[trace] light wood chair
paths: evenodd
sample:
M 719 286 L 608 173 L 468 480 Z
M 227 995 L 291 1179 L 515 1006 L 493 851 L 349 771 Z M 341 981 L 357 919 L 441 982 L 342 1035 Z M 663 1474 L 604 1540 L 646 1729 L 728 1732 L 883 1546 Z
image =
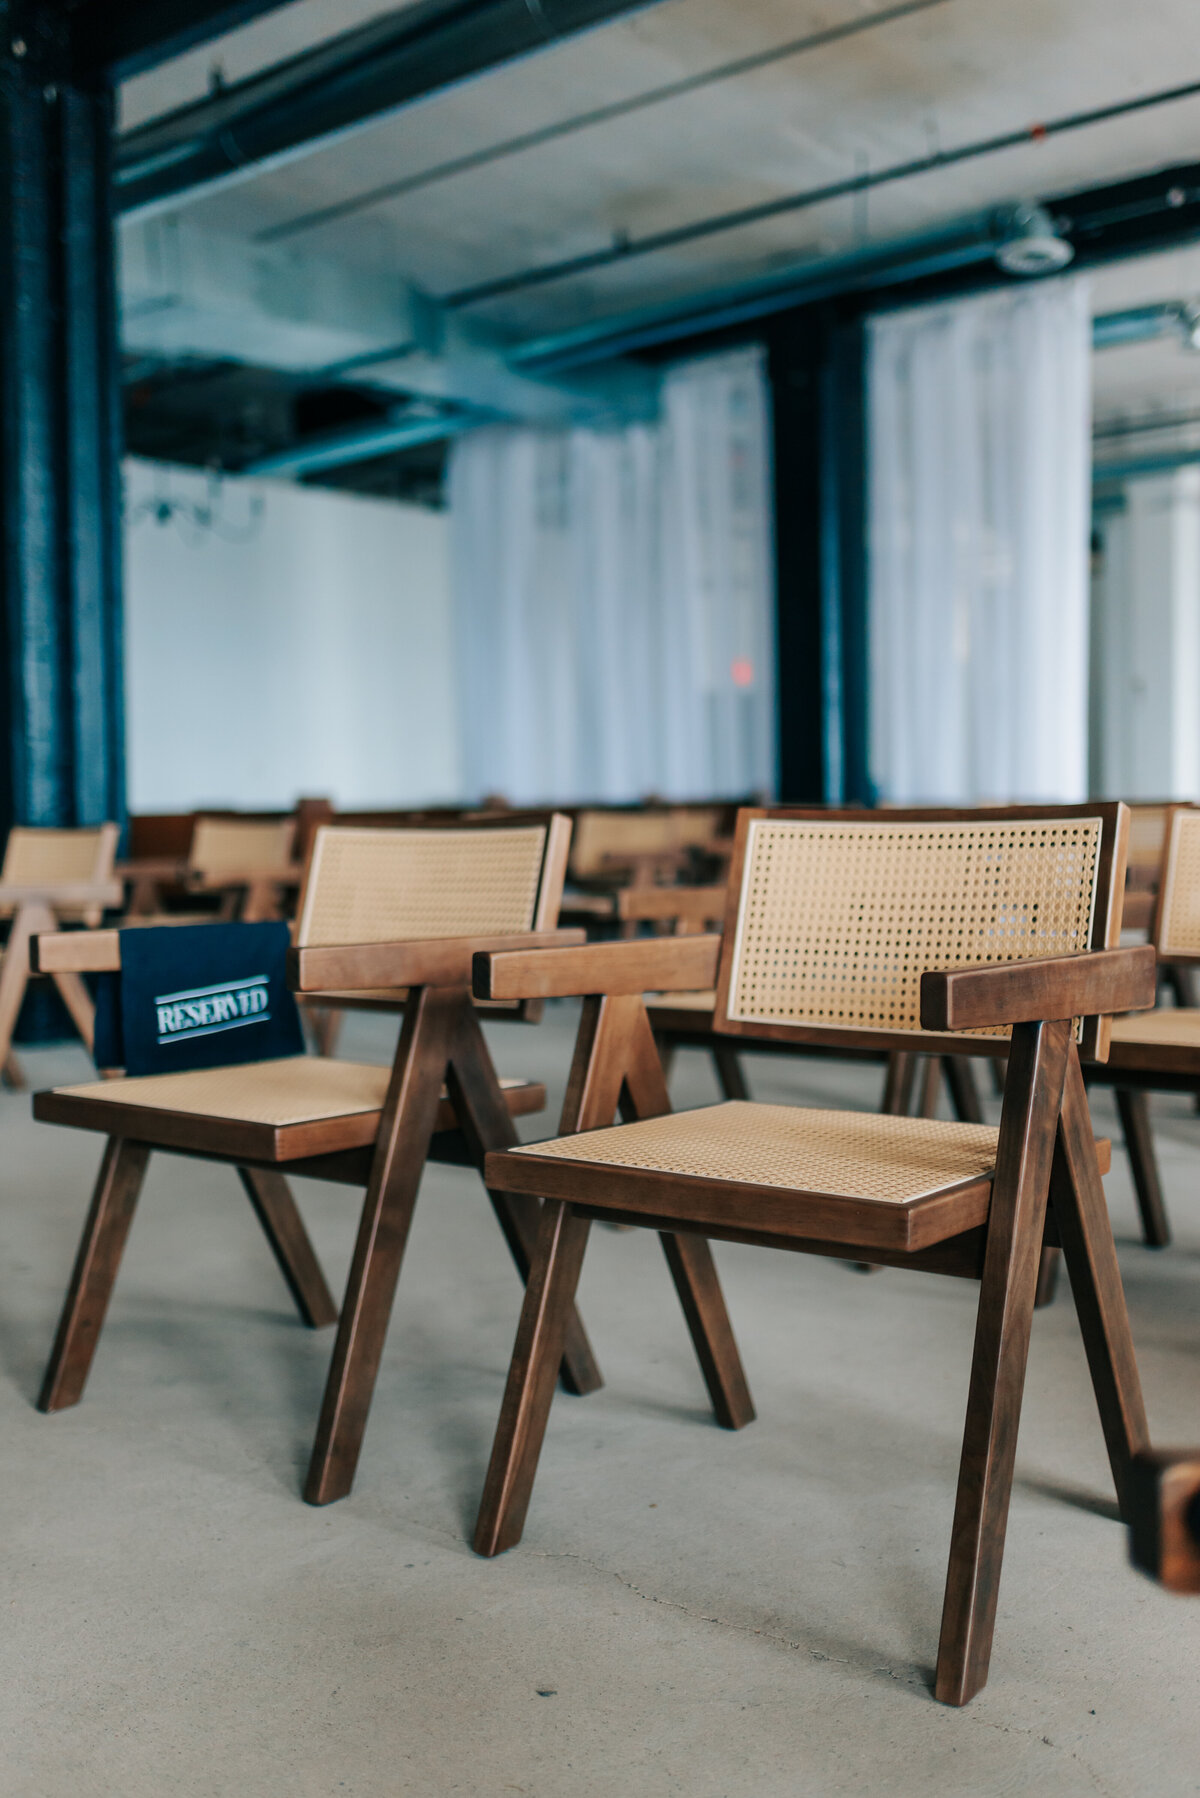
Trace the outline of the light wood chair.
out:
M 1170 1244 L 1171 1232 L 1153 1140 L 1148 1101 L 1150 1092 L 1185 1092 L 1200 1098 L 1200 1006 L 1177 1004 L 1113 1021 L 1111 1054 L 1106 1064 L 1088 1070 L 1089 1083 L 1111 1086 L 1120 1116 L 1147 1246 L 1159 1248 Z M 1200 962 L 1200 808 L 1182 804 L 1168 810 L 1152 930 L 1160 972 L 1168 968 L 1186 979 Z
M 1065 808 L 1054 817 L 887 815 L 745 811 L 739 824 L 725 936 L 478 956 L 475 990 L 493 998 L 576 993 L 586 998 L 560 1137 L 486 1158 L 488 1185 L 546 1200 L 474 1543 L 492 1556 L 520 1540 L 550 1406 L 563 1329 L 594 1217 L 674 1232 L 977 1278 L 981 1292 L 936 1680 L 938 1698 L 962 1705 L 986 1682 L 1035 1292 L 1048 1215 L 1065 1252 L 1115 1481 L 1124 1503 L 1130 1456 L 1147 1442 L 1141 1395 L 1100 1173 L 1108 1149 L 1093 1137 L 1079 1061 L 1106 1053 L 1109 1014 L 1152 1004 L 1155 968 L 1149 947 L 1118 949 L 1128 816 L 1124 806 Z M 717 979 L 716 1024 L 735 1042 L 750 1037 L 934 1053 L 1008 1054 L 1009 1070 L 1000 1129 L 880 1115 L 732 1102 L 672 1116 L 643 1003 L 645 990 L 696 989 Z M 735 1422 L 751 1415 L 738 1366 L 728 1363 L 705 1374 Z
M 129 860 L 118 870 L 129 885 L 128 914 L 131 922 L 191 921 L 187 912 L 163 910 L 163 893 L 172 889 L 211 901 L 208 911 L 195 914 L 196 922 L 207 916 L 252 922 L 284 917 L 301 880 L 302 864 L 296 853 L 300 831 L 304 833 L 306 848 L 315 831 L 316 821 L 307 816 L 245 817 L 228 814 L 199 814 L 188 820 L 188 847 L 185 855 L 168 854 Z
M 121 906 L 124 890 L 113 874 L 119 828 L 114 822 L 94 828 L 66 829 L 15 827 L 9 833 L 0 874 L 0 917 L 9 927 L 0 963 L 0 1062 L 8 1085 L 23 1088 L 23 1073 L 12 1049 L 12 1037 L 31 975 L 30 944 L 32 937 L 70 923 L 94 929 L 101 921 L 104 909 Z M 93 1042 L 94 1005 L 80 975 L 64 970 L 52 979 L 89 1053 Z
M 545 1089 L 535 1081 L 498 1079 L 470 997 L 472 952 L 517 941 L 533 945 L 581 941 L 582 935 L 543 927 L 557 912 L 569 836 L 568 820 L 555 816 L 514 828 L 477 827 L 458 831 L 318 831 L 291 956 L 293 983 L 300 992 L 340 988 L 405 994 L 404 1023 L 391 1069 L 308 1055 L 208 1071 L 105 1080 L 39 1093 L 33 1107 L 39 1120 L 100 1132 L 108 1140 L 39 1404 L 57 1412 L 82 1396 L 150 1155 L 157 1150 L 231 1164 L 239 1171 L 306 1322 L 323 1325 L 337 1315 L 284 1177 L 294 1173 L 367 1188 L 305 1493 L 316 1504 L 343 1496 L 352 1483 L 420 1179 L 427 1158 L 481 1167 L 486 1150 L 515 1143 L 514 1117 L 542 1108 Z M 35 956 L 44 971 L 116 970 L 121 963 L 118 931 L 37 938 Z M 498 1194 L 491 1200 L 518 1269 L 526 1273 L 537 1229 L 538 1201 Z M 571 1321 L 564 1357 L 564 1380 L 579 1393 L 601 1383 L 580 1323 Z

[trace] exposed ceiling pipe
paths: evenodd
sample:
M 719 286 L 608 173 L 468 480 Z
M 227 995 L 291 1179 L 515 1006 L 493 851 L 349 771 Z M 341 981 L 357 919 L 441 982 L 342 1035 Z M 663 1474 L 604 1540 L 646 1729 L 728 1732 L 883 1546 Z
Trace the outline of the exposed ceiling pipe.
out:
M 1200 81 L 1194 81 L 1147 95 L 1063 116 L 900 162 L 875 171 L 862 171 L 834 182 L 790 193 L 769 201 L 718 214 L 636 238 L 622 236 L 594 251 L 512 272 L 438 297 L 448 310 L 469 307 L 728 232 L 943 169 L 1185 99 L 1200 96 Z
M 612 358 L 632 351 L 720 329 L 843 293 L 887 286 L 994 260 L 998 241 L 997 216 L 987 213 L 942 233 L 800 265 L 759 281 L 726 287 L 667 306 L 649 308 L 612 320 L 533 340 L 508 353 L 510 365 L 529 373 L 550 373 Z
M 947 0 L 902 0 L 893 4 L 676 80 L 574 115 L 388 181 L 360 193 L 265 228 L 257 234 L 259 242 L 285 241 L 381 204 L 587 130 L 594 128 L 799 56 L 816 51 L 950 2 Z
M 1187 348 L 1200 348 L 1200 304 L 1193 300 L 1177 300 L 1136 307 L 1097 316 L 1093 322 L 1093 347 L 1098 350 L 1127 346 L 1172 336 L 1179 338 Z
M 238 472 L 245 475 L 282 477 L 296 476 L 355 464 L 430 442 L 445 440 L 486 423 L 497 422 L 497 415 L 475 410 L 416 416 L 408 408 L 394 412 L 380 422 L 313 437 L 244 465 Z
M 169 204 L 295 154 L 412 101 L 651 3 L 655 0 L 421 0 L 127 133 L 119 142 L 116 160 L 116 204 L 125 213 Z
M 1200 465 L 1200 447 L 1181 448 L 1174 451 L 1116 462 L 1096 464 L 1093 469 L 1093 486 L 1108 487 L 1133 479 L 1169 473 L 1188 466 Z

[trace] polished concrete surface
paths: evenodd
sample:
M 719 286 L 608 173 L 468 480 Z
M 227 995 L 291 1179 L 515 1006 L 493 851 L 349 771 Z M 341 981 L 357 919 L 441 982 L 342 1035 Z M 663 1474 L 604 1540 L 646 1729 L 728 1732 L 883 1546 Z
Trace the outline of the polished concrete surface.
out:
M 990 1686 L 962 1712 L 930 1698 L 976 1294 L 968 1283 L 887 1272 L 866 1279 L 834 1262 L 717 1246 L 760 1420 L 737 1436 L 714 1427 L 657 1242 L 645 1234 L 594 1231 L 580 1301 L 608 1385 L 589 1399 L 557 1398 L 523 1545 L 493 1563 L 476 1559 L 468 1544 L 519 1306 L 518 1283 L 474 1175 L 434 1168 L 425 1181 L 355 1494 L 321 1511 L 298 1498 L 332 1337 L 302 1329 L 232 1174 L 165 1157 L 153 1164 L 87 1394 L 77 1410 L 46 1419 L 32 1409 L 100 1149 L 96 1137 L 32 1124 L 27 1096 L 0 1096 L 0 1390 L 5 1573 L 0 1681 L 0 1795 L 10 1798 L 405 1798 L 436 1794 L 549 1798 L 930 1798 L 931 1794 L 1171 1795 L 1200 1792 L 1200 1603 L 1167 1596 L 1129 1568 L 1068 1291 L 1036 1321 Z M 1200 1121 L 1181 1100 L 1157 1099 L 1154 1112 L 1177 1240 L 1165 1253 L 1141 1249 L 1123 1155 L 1107 1181 L 1155 1441 L 1200 1443 Z M 756 1097 L 868 1106 L 878 1102 L 878 1070 L 760 1060 L 749 1062 Z M 501 1069 L 543 1074 L 560 1095 L 574 1014 L 559 1005 L 540 1028 L 494 1027 Z M 345 1278 L 358 1195 L 306 1184 L 299 1196 L 333 1284 Z M 81 1050 L 28 1052 L 33 1084 L 87 1076 Z M 676 1103 L 704 1103 L 715 1091 L 706 1062 L 690 1054 L 675 1069 Z M 356 1020 L 342 1052 L 387 1059 L 387 1026 Z M 1116 1128 L 1101 1095 L 1097 1128 Z

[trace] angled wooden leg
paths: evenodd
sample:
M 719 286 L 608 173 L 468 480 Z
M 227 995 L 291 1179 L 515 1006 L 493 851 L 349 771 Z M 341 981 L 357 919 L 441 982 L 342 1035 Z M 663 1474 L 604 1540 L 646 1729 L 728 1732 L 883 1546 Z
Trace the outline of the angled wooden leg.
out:
M 589 1235 L 589 1219 L 577 1216 L 566 1203 L 548 1200 L 542 1205 L 538 1243 L 522 1309 L 515 1346 L 474 1537 L 475 1551 L 492 1557 L 517 1544 L 522 1533 L 554 1391 L 557 1368 L 561 1360 L 567 1318 L 572 1307 Z
M 433 1132 L 443 1080 L 466 995 L 455 989 L 421 989 L 411 993 L 384 1109 L 304 1493 L 309 1503 L 324 1504 L 346 1495 L 353 1482 L 418 1189 Z
M 730 1045 L 718 1043 L 713 1046 L 712 1055 L 720 1089 L 725 1100 L 748 1101 L 750 1094 L 743 1067 L 736 1049 Z
M 984 1122 L 981 1100 L 970 1057 L 957 1054 L 948 1054 L 941 1058 L 942 1068 L 955 1117 L 958 1121 L 979 1124 Z
M 274 1169 L 239 1166 L 237 1172 L 267 1239 L 302 1319 L 309 1328 L 322 1328 L 337 1321 L 338 1312 L 286 1178 Z
M 1035 1298 L 1035 1309 L 1045 1308 L 1053 1303 L 1056 1293 L 1061 1261 L 1061 1249 L 1053 1244 L 1045 1244 L 1041 1252 Z
M 936 1698 L 948 1704 L 964 1705 L 987 1681 L 1026 1365 L 1058 1116 L 1061 1105 L 1071 1025 L 1063 1022 L 1017 1026 L 1014 1030 L 989 1220 L 935 1685 Z
M 718 1423 L 723 1429 L 738 1430 L 754 1420 L 756 1414 L 728 1316 L 709 1242 L 699 1235 L 662 1233 L 660 1237 Z
M 718 1423 L 722 1428 L 737 1429 L 754 1420 L 755 1412 L 708 1241 L 700 1235 L 663 1233 L 660 1238 Z M 625 1121 L 665 1115 L 671 1107 L 645 1008 L 638 998 L 621 1002 L 625 1008 L 619 1015 L 621 1075 L 618 1108 Z
M 918 1116 L 927 1119 L 936 1118 L 937 1106 L 941 1084 L 941 1057 L 931 1055 L 923 1058 L 923 1065 L 917 1111 Z
M 149 1147 L 117 1138 L 108 1139 L 53 1348 L 37 1403 L 40 1410 L 51 1413 L 74 1405 L 82 1395 L 106 1313 L 150 1154 Z
M 344 1012 L 332 1006 L 318 1005 L 304 1006 L 304 1015 L 308 1024 L 315 1050 L 320 1055 L 328 1057 L 334 1054 L 344 1019 Z
M 10 1049 L 4 1058 L 2 1066 L 2 1076 L 5 1084 L 14 1092 L 20 1092 L 26 1090 L 27 1084 L 21 1064 L 15 1053 Z
M 447 1071 L 447 1083 L 459 1122 L 482 1176 L 485 1154 L 514 1146 L 519 1140 L 475 1013 L 470 1008 L 464 1012 Z M 487 1191 L 522 1281 L 527 1281 L 537 1237 L 542 1201 L 528 1195 Z M 561 1377 L 565 1390 L 581 1396 L 601 1388 L 603 1380 L 578 1312 L 572 1306 L 567 1322 Z
M 57 927 L 53 914 L 44 904 L 34 902 L 20 906 L 14 919 L 0 959 L 0 1063 L 15 1090 L 23 1089 L 25 1082 L 12 1048 L 12 1038 L 29 980 L 29 945 L 31 936 L 39 931 L 54 932 Z M 16 1080 L 11 1079 L 10 1068 L 15 1072 Z
M 911 1052 L 894 1052 L 889 1056 L 884 1091 L 880 1109 L 884 1115 L 907 1116 L 911 1111 L 919 1058 Z
M 82 978 L 77 974 L 68 972 L 53 974 L 52 979 L 82 1041 L 90 1054 L 93 1048 L 95 1007 Z
M 1172 1239 L 1163 1195 L 1149 1117 L 1148 1096 L 1144 1090 L 1116 1087 L 1114 1091 L 1137 1197 L 1145 1245 L 1157 1248 L 1167 1246 Z
M 1148 1428 L 1109 1214 L 1096 1159 L 1092 1126 L 1078 1059 L 1073 1049 L 1067 1075 L 1054 1169 L 1054 1211 L 1088 1359 L 1117 1494 L 1124 1518 L 1129 1519 L 1129 1470 L 1131 1458 L 1149 1446 Z

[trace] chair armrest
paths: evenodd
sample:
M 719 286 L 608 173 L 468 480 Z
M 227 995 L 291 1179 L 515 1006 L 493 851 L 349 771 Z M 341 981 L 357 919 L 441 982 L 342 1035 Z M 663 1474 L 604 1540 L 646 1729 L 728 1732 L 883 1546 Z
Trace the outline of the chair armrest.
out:
M 718 935 L 707 935 L 592 944 L 570 949 L 506 949 L 475 956 L 473 985 L 476 998 L 509 1000 L 587 995 L 640 995 L 649 991 L 685 991 L 714 987 L 722 941 Z
M 372 944 L 295 947 L 288 952 L 288 979 L 294 991 L 309 992 L 407 988 L 421 986 L 470 986 L 474 956 L 515 942 L 536 949 L 583 944 L 587 938 L 582 928 L 538 932 L 485 935 Z
M 1152 945 L 1124 948 L 923 973 L 920 991 L 921 1027 L 940 1032 L 1120 1013 L 1153 1008 L 1156 995 L 1156 957 Z
M 0 906 L 15 909 L 24 904 L 39 903 L 54 908 L 80 909 L 90 907 L 115 908 L 124 904 L 124 891 L 122 883 L 114 879 L 105 881 L 70 881 L 35 884 L 0 884 Z
M 30 940 L 30 965 L 33 972 L 45 974 L 92 972 L 119 972 L 121 967 L 120 936 L 116 929 L 82 930 L 34 935 Z

